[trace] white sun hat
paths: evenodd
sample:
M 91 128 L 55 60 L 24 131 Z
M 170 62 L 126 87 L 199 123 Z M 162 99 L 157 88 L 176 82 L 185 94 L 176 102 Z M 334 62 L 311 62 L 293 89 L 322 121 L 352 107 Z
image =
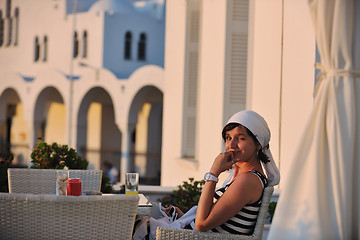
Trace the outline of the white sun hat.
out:
M 264 118 L 257 113 L 253 111 L 249 110 L 244 110 L 234 114 L 229 120 L 226 124 L 233 123 L 237 123 L 243 125 L 253 133 L 259 142 L 262 148 L 262 152 L 268 156 L 270 161 L 266 163 L 261 162 L 267 176 L 269 186 L 274 186 L 280 183 L 280 173 L 276 165 L 270 150 L 268 146 L 270 140 L 271 134 L 267 124 Z M 232 178 L 233 170 L 229 176 L 225 182 L 228 182 Z

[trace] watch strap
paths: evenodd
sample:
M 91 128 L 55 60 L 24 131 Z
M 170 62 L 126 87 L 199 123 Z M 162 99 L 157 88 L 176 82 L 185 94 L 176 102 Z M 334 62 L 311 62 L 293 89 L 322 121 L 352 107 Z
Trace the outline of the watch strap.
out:
M 211 172 L 207 172 L 204 177 L 204 181 L 213 181 L 217 183 L 219 179 L 212 174 Z

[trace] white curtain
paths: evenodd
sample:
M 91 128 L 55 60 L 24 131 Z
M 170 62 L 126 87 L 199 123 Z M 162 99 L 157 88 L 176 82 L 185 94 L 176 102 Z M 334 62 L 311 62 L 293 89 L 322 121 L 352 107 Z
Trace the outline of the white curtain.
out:
M 309 0 L 309 7 L 313 22 L 319 54 L 322 61 L 316 65 L 320 72 L 314 94 L 314 105 L 312 113 L 296 156 L 292 163 L 291 170 L 287 177 L 282 179 L 282 189 L 268 239 L 360 239 L 360 176 L 360 34 L 360 1 L 354 0 Z M 313 79 L 306 79 L 306 81 L 313 81 Z

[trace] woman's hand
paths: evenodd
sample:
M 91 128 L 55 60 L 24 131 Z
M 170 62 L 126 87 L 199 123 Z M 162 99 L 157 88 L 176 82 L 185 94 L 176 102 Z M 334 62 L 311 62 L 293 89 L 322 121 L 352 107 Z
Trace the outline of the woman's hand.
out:
M 178 207 L 171 205 L 164 210 L 167 215 L 170 216 L 171 214 L 170 212 L 173 206 L 175 209 L 176 214 L 177 212 L 178 218 L 179 218 L 183 216 L 184 214 Z
M 210 170 L 210 172 L 216 176 L 217 177 L 223 172 L 232 168 L 233 164 L 236 162 L 235 157 L 235 153 L 232 151 L 228 151 L 230 152 L 225 152 L 221 153 L 216 157 Z

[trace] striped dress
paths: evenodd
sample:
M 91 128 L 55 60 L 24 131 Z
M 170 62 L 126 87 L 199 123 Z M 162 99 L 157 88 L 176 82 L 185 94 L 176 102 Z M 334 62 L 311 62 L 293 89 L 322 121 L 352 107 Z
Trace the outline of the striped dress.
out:
M 262 200 L 263 195 L 261 195 L 260 199 L 253 203 L 245 205 L 236 215 L 223 224 L 211 230 L 214 232 L 226 233 L 237 234 L 250 235 L 253 233 L 257 219 L 257 218 Z M 232 183 L 232 182 L 226 186 L 215 191 L 214 198 L 215 203 L 219 199 Z M 249 171 L 257 176 L 258 176 L 262 183 L 264 189 L 267 185 L 267 180 L 260 172 L 253 170 L 255 171 Z

